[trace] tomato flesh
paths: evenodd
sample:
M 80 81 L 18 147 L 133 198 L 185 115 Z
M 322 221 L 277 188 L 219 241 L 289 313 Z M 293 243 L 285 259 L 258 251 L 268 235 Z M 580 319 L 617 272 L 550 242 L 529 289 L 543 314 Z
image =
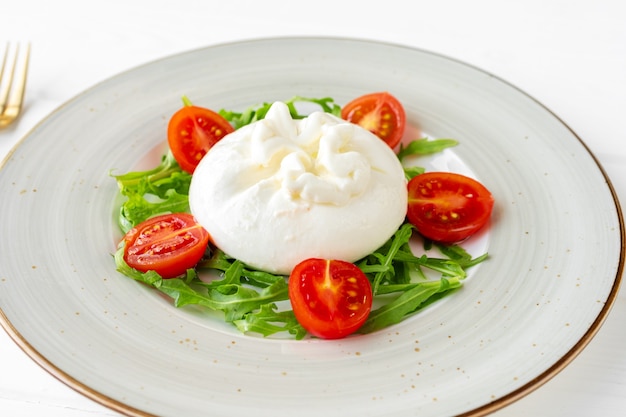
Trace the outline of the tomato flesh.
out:
M 371 309 L 373 299 L 371 285 L 365 274 L 354 264 L 339 260 L 331 260 L 312 258 L 299 263 L 293 270 L 289 278 L 289 297 L 295 315 L 300 324 L 312 335 L 326 339 L 335 339 L 344 337 L 358 330 L 367 318 Z
M 464 240 L 475 233 L 485 225 L 491 216 L 494 203 L 494 198 L 487 188 L 479 182 L 469 177 L 455 173 L 441 172 L 429 172 L 417 176 L 411 179 L 408 184 L 408 208 L 407 217 L 422 235 L 434 241 L 451 244 Z
M 342 108 L 341 117 L 349 122 L 357 124 L 373 133 L 388 144 L 391 148 L 395 148 L 400 142 L 403 136 L 406 125 L 406 117 L 404 108 L 400 102 L 393 96 L 386 92 L 378 92 L 361 96 L 351 101 Z
M 164 278 L 172 278 L 184 274 L 188 268 L 192 268 L 198 263 L 204 254 L 209 241 L 209 234 L 203 227 L 196 222 L 192 215 L 185 213 L 165 214 L 148 219 L 130 230 L 124 237 L 125 246 L 124 259 L 129 266 L 143 272 L 153 270 Z
M 174 157 L 184 171 L 192 173 L 204 155 L 208 152 L 211 147 L 226 135 L 235 130 L 228 121 L 219 114 L 209 109 L 191 105 L 185 105 L 172 116 L 168 125 L 168 143 Z

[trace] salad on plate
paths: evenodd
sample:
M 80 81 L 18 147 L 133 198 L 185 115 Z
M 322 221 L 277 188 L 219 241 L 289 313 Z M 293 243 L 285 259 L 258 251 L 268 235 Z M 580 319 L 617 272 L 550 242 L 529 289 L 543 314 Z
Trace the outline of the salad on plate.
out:
M 487 188 L 475 179 L 458 173 L 429 171 L 409 163 L 412 157 L 436 154 L 459 143 L 455 139 L 406 139 L 406 112 L 398 99 L 385 91 L 360 96 L 341 107 L 331 98 L 294 97 L 288 100 L 254 106 L 240 112 L 199 107 L 183 96 L 183 105 L 170 119 L 167 130 L 168 148 L 157 167 L 115 175 L 122 201 L 117 217 L 123 237 L 114 256 L 118 271 L 169 296 L 176 307 L 195 305 L 219 312 L 241 332 L 269 336 L 281 334 L 298 339 L 309 337 L 335 339 L 380 330 L 416 314 L 423 308 L 462 287 L 468 269 L 488 259 L 487 253 L 474 257 L 462 245 L 489 222 L 495 200 Z M 307 105 L 315 110 L 302 111 Z

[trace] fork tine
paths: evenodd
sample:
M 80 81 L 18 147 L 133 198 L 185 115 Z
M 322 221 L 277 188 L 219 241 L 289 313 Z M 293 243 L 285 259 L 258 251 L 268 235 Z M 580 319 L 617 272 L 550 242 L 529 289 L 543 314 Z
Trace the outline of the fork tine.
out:
M 12 71 L 9 77 L 9 81 L 3 84 L 2 81 L 4 77 L 6 65 L 10 48 L 10 44 L 7 42 L 5 46 L 2 63 L 0 67 L 0 115 L 4 111 L 4 107 L 7 101 L 11 83 L 12 83 Z
M 19 69 L 15 83 L 13 82 L 19 62 L 20 50 L 20 44 L 16 45 L 14 55 L 11 63 L 6 72 L 4 71 L 7 63 L 7 57 L 9 53 L 9 43 L 7 43 L 0 73 L 0 87 L 3 87 L 0 91 L 0 128 L 5 127 L 16 119 L 20 114 L 25 91 L 29 63 L 30 53 L 30 43 L 26 43 L 26 51 L 22 60 L 20 69 Z M 8 77 L 6 82 L 2 83 L 3 73 Z

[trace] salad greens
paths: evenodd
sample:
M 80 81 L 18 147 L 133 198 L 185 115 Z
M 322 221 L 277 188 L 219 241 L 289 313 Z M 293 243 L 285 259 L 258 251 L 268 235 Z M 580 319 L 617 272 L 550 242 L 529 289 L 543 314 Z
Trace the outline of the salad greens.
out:
M 257 121 L 263 119 L 269 110 L 273 103 L 266 102 L 259 106 L 252 106 L 240 113 L 222 109 L 217 112 L 229 121 L 233 126 L 236 129 Z M 296 96 L 284 102 L 287 106 L 293 119 L 301 119 L 307 117 L 308 113 L 300 113 L 296 103 L 311 103 L 319 106 L 322 111 L 340 117 L 342 107 L 335 103 L 333 99 L 328 97 L 319 99 L 315 98 L 308 98 L 300 96 Z
M 130 267 L 124 260 L 124 240 L 114 255 L 117 270 L 128 277 L 146 284 L 171 297 L 175 306 L 196 305 L 223 313 L 225 321 L 231 323 L 244 333 L 253 332 L 265 337 L 279 333 L 287 334 L 296 339 L 305 338 L 306 332 L 289 308 L 287 277 L 253 269 L 210 244 L 202 261 L 182 277 L 166 280 L 153 271 L 141 272 Z M 428 241 L 424 242 L 425 253 L 436 248 L 439 255 L 435 257 L 424 255 L 416 256 L 411 246 L 417 233 L 411 224 L 405 223 L 382 247 L 355 263 L 366 275 L 372 284 L 375 303 L 382 304 L 373 309 L 358 333 L 370 333 L 397 323 L 461 287 L 467 275 L 467 269 L 485 260 L 488 254 L 474 258 L 458 245 L 444 246 Z M 114 175 L 124 200 L 118 214 L 118 225 L 124 234 L 134 226 L 155 215 L 170 212 L 189 212 L 188 193 L 191 176 L 180 168 L 171 153 L 167 151 L 158 166 L 150 170 Z M 407 156 L 433 154 L 458 143 L 451 139 L 418 139 L 399 149 L 398 157 L 402 162 Z M 263 118 L 271 105 L 266 103 L 238 113 L 222 109 L 218 112 L 237 128 Z M 324 111 L 338 115 L 341 109 L 331 98 L 313 99 L 296 96 L 286 102 L 294 118 L 306 117 L 296 109 L 296 102 L 315 103 Z M 408 179 L 423 172 L 423 167 L 410 167 L 404 169 Z
M 397 156 L 402 163 L 407 157 L 415 155 L 429 155 L 440 152 L 447 148 L 455 146 L 459 143 L 453 139 L 441 139 L 429 140 L 426 138 L 422 138 L 411 141 L 406 147 L 401 143 Z M 408 180 L 420 174 L 424 173 L 425 169 L 419 166 L 412 166 L 406 167 L 405 165 L 404 169 L 406 178 Z
M 169 150 L 162 158 L 161 163 L 152 170 L 132 172 L 120 175 L 109 174 L 116 179 L 121 194 L 125 199 L 120 208 L 118 218 L 118 224 L 123 233 L 128 232 L 132 227 L 157 214 L 171 212 L 189 212 L 188 193 L 192 176 L 181 169 Z

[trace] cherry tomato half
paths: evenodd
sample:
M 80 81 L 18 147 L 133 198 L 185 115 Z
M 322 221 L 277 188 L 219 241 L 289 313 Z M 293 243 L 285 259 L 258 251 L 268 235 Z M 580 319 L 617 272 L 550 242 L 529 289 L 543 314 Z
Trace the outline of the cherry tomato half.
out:
M 199 162 L 212 146 L 226 135 L 235 130 L 226 119 L 219 114 L 209 109 L 192 105 L 187 100 L 184 106 L 173 115 L 169 121 L 167 134 L 168 138 L 168 143 L 174 157 L 184 171 L 192 174 Z
M 429 172 L 413 177 L 408 184 L 408 208 L 407 217 L 422 235 L 434 241 L 445 243 L 454 243 L 465 239 L 476 232 L 485 225 L 491 216 L 494 200 L 492 194 L 479 182 L 466 176 L 454 173 L 442 172 Z
M 354 264 L 339 260 L 331 260 L 312 258 L 299 263 L 293 270 L 289 278 L 289 296 L 293 311 L 299 323 L 312 335 L 326 339 L 335 339 L 344 337 L 356 331 L 366 320 L 371 310 L 373 296 L 370 282 L 362 271 Z
M 172 278 L 185 273 L 187 269 L 192 268 L 198 263 L 204 254 L 209 240 L 209 234 L 201 225 L 196 222 L 192 215 L 185 213 L 158 215 L 145 221 L 128 231 L 124 238 L 125 244 L 124 259 L 129 266 L 143 272 L 153 270 L 164 278 Z
M 351 101 L 342 108 L 341 117 L 345 120 L 359 125 L 375 134 L 384 141 L 392 148 L 396 147 L 402 139 L 406 124 L 405 110 L 401 103 L 393 96 L 386 92 L 378 92 L 361 96 Z

